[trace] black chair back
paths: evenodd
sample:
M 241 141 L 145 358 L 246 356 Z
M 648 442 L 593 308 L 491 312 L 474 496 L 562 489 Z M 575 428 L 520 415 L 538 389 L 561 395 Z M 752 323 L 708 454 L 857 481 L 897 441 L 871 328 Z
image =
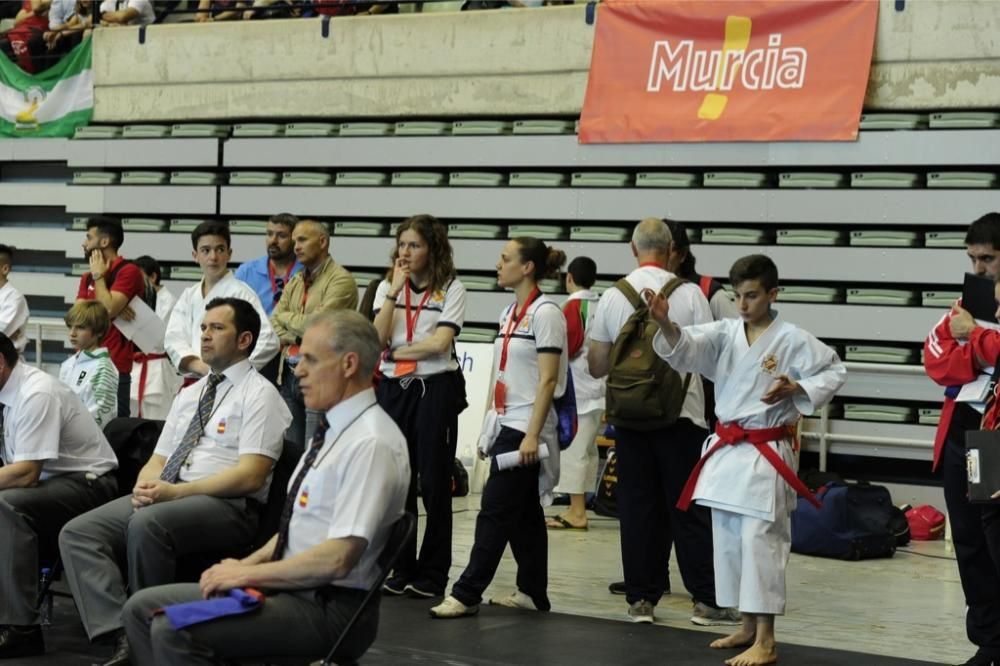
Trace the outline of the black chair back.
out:
M 272 470 L 272 478 L 267 500 L 260 517 L 257 533 L 252 546 L 252 552 L 264 545 L 277 532 L 287 493 L 287 487 L 293 473 L 304 451 L 304 447 L 285 439 L 281 455 Z
M 138 474 L 153 453 L 164 425 L 164 421 L 136 418 L 120 417 L 112 420 L 104 427 L 104 434 L 116 455 L 119 467 L 116 473 L 120 495 L 129 494 L 134 487 Z

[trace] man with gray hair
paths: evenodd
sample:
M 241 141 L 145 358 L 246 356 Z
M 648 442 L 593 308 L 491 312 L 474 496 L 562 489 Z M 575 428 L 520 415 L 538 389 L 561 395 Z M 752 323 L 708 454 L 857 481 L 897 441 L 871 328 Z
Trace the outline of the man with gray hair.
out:
M 310 659 L 325 656 L 379 575 L 377 560 L 397 520 L 402 516 L 410 475 L 406 442 L 398 427 L 376 402 L 371 379 L 381 351 L 375 327 L 357 312 L 343 310 L 315 315 L 305 325 L 295 372 L 307 407 L 323 412 L 317 431 L 294 472 L 277 534 L 265 546 L 242 560 L 226 560 L 204 571 L 199 584 L 180 584 L 146 589 L 131 597 L 122 613 L 136 664 L 211 664 L 277 655 Z M 246 587 L 269 590 L 267 599 L 257 611 L 175 629 L 169 606 L 208 598 Z M 375 639 L 378 620 L 378 598 L 364 610 L 344 642 L 338 660 L 356 660 Z
M 271 316 L 271 324 L 282 345 L 282 362 L 278 375 L 281 393 L 293 416 L 293 422 L 287 434 L 287 440 L 303 445 L 311 439 L 319 415 L 307 409 L 295 378 L 294 369 L 300 358 L 300 346 L 307 318 L 317 313 L 342 309 L 356 310 L 358 298 L 357 284 L 349 271 L 334 261 L 330 255 L 330 235 L 326 224 L 315 220 L 308 219 L 297 222 L 293 230 L 294 254 L 304 269 L 289 282 Z
M 645 218 L 634 228 L 630 248 L 639 267 L 602 294 L 589 335 L 588 367 L 593 377 L 607 377 L 608 420 L 615 425 L 618 483 L 616 489 L 619 513 L 622 559 L 629 618 L 636 622 L 654 622 L 654 608 L 663 594 L 668 592 L 669 533 L 673 535 L 681 577 L 694 600 L 692 622 L 702 625 L 739 624 L 739 615 L 730 609 L 719 609 L 715 602 L 711 523 L 709 511 L 681 511 L 675 507 L 685 482 L 700 457 L 701 445 L 708 433 L 704 415 L 704 398 L 701 378 L 683 378 L 678 394 L 683 395 L 677 419 L 666 425 L 653 414 L 640 413 L 624 425 L 614 420 L 616 370 L 636 315 L 646 313 L 643 291 L 668 293 L 671 312 L 681 327 L 714 321 L 708 303 L 698 286 L 681 280 L 665 269 L 673 241 L 667 224 L 656 218 Z M 647 336 L 645 353 L 652 359 L 652 335 Z M 656 386 L 655 391 L 665 391 L 666 387 Z M 638 354 L 635 346 L 627 354 Z

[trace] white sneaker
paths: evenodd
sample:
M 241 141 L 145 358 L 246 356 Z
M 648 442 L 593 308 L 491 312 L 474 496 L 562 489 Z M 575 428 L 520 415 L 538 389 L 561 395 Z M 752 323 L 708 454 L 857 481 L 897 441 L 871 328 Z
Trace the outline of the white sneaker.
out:
M 641 599 L 630 605 L 627 614 L 631 621 L 637 623 L 653 623 L 655 620 L 653 604 L 646 600 Z
M 691 618 L 691 623 L 701 626 L 734 626 L 742 624 L 742 618 L 740 612 L 734 608 L 713 608 L 701 602 L 695 602 Z
M 506 607 L 530 610 L 538 610 L 530 596 L 518 590 L 508 596 L 501 598 L 488 600 L 490 605 L 497 605 Z
M 432 607 L 429 611 L 431 617 L 435 618 L 444 619 L 475 615 L 479 610 L 479 604 L 467 606 L 452 596 L 447 596 L 439 605 Z

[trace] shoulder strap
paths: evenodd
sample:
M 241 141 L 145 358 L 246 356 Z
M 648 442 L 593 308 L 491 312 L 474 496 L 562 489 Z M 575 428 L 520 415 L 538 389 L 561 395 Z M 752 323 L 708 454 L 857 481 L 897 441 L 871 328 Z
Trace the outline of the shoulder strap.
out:
M 615 282 L 615 286 L 628 300 L 635 310 L 645 306 L 645 304 L 630 283 L 624 277 Z
M 699 286 L 703 294 L 707 298 L 709 298 L 711 294 L 713 279 L 711 276 L 701 276 L 699 280 Z
M 660 292 L 664 297 L 668 297 L 679 287 L 687 282 L 687 280 L 676 276 L 670 280 L 661 288 Z

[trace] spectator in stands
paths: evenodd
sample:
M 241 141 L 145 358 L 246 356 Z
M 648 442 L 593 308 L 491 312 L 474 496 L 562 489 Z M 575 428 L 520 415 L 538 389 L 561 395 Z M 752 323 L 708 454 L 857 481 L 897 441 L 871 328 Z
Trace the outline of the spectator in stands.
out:
M 161 341 L 157 348 L 146 352 L 136 351 L 132 369 L 132 384 L 130 394 L 131 413 L 141 418 L 165 420 L 171 404 L 182 383 L 182 378 L 172 364 Z M 155 313 L 166 326 L 177 300 L 170 291 L 161 284 L 161 269 L 159 263 L 149 255 L 143 255 L 134 260 L 145 276 L 147 284 L 155 294 Z
M 418 558 L 416 533 L 407 545 L 391 576 L 383 587 L 390 594 L 429 598 L 444 595 L 451 564 L 452 528 L 452 472 L 457 444 L 458 414 L 467 406 L 464 379 L 454 351 L 454 341 L 465 321 L 466 290 L 457 277 L 446 227 L 431 215 L 417 215 L 400 223 L 387 277 L 381 281 L 374 302 L 375 324 L 384 353 L 379 367 L 382 376 L 377 388 L 378 401 L 405 434 L 408 446 L 411 476 L 406 509 L 416 516 L 418 490 L 427 516 Z
M 257 294 L 265 312 L 270 316 L 280 299 L 284 289 L 295 275 L 301 270 L 302 266 L 296 258 L 294 250 L 293 231 L 299 221 L 296 216 L 286 213 L 280 213 L 269 218 L 266 226 L 265 255 L 241 264 L 235 272 L 236 277 L 251 287 Z
M 93 217 L 88 220 L 85 240 L 82 247 L 91 269 L 81 277 L 76 301 L 97 300 L 107 309 L 112 323 L 100 344 L 109 350 L 111 358 L 119 372 L 118 393 L 118 416 L 130 416 L 129 400 L 133 357 L 136 349 L 132 342 L 124 337 L 114 324 L 115 319 L 119 317 L 126 321 L 132 321 L 134 313 L 128 304 L 136 296 L 143 297 L 146 292 L 145 280 L 141 271 L 136 265 L 123 259 L 118 252 L 124 240 L 124 234 L 120 222 L 104 217 Z
M 87 0 L 53 0 L 49 12 L 48 29 L 43 36 L 50 55 L 56 58 L 68 52 L 82 41 L 92 27 L 92 17 L 90 13 L 91 2 Z
M 195 15 L 195 20 L 200 23 L 219 21 L 240 20 L 244 9 L 250 8 L 250 2 L 239 0 L 199 0 L 198 11 Z
M 370 383 L 379 355 L 378 338 L 371 324 L 356 312 L 338 311 L 319 314 L 307 325 L 302 344 L 302 361 L 296 368 L 309 408 L 325 412 L 324 423 L 293 476 L 278 533 L 260 549 L 241 560 L 225 560 L 203 572 L 200 583 L 147 589 L 130 598 L 122 613 L 137 665 L 200 663 L 259 662 L 267 655 L 300 656 L 302 663 L 326 654 L 343 633 L 346 621 L 354 616 L 379 574 L 377 560 L 388 541 L 395 522 L 402 516 L 409 473 L 404 436 L 377 403 Z M 228 593 L 230 589 L 250 586 L 268 590 L 266 602 L 255 612 L 176 630 L 156 608 Z M 338 663 L 354 663 L 376 638 L 379 605 L 377 599 L 362 611 L 338 651 Z
M 244 20 L 274 18 L 293 18 L 298 17 L 301 13 L 302 8 L 297 0 L 253 0 L 252 8 L 244 11 L 243 16 Z
M 69 343 L 76 352 L 63 362 L 60 368 L 59 379 L 77 395 L 102 429 L 116 416 L 118 374 L 107 349 L 98 345 L 110 326 L 110 320 L 107 311 L 101 303 L 96 301 L 82 301 L 74 304 L 64 317 L 68 332 Z
M 26 72 L 35 73 L 44 67 L 41 60 L 47 49 L 43 34 L 48 26 L 48 13 L 51 0 L 23 0 L 20 10 L 15 17 L 15 26 L 7 32 L 0 42 L 0 50 Z
M 284 431 L 292 419 L 275 388 L 253 369 L 248 358 L 263 324 L 256 308 L 240 298 L 215 298 L 206 305 L 200 328 L 202 356 L 212 372 L 181 392 L 174 401 L 153 454 L 140 472 L 131 494 L 111 501 L 69 522 L 60 534 L 59 543 L 68 581 L 89 638 L 104 636 L 115 639 L 113 654 L 105 666 L 122 666 L 129 663 L 128 645 L 123 633 L 121 611 L 129 592 L 176 581 L 177 558 L 194 553 L 244 553 L 256 534 L 260 508 L 267 499 L 273 464 L 281 455 Z
M 112 471 L 117 467 L 116 456 L 97 424 L 70 389 L 48 374 L 21 361 L 10 339 L 0 332 L 0 430 L 4 436 L 0 450 L 0 516 L 0 560 L 4 562 L 0 581 L 0 660 L 44 654 L 44 645 L 36 599 L 41 558 L 50 556 L 58 532 L 67 521 L 111 499 L 117 487 Z
M 155 11 L 151 0 L 102 0 L 100 7 L 100 25 L 107 27 L 114 27 L 128 25 L 148 25 L 154 23 L 156 19 Z
M 258 370 L 263 369 L 279 351 L 279 342 L 256 293 L 247 285 L 236 278 L 227 266 L 232 254 L 230 230 L 224 222 L 207 221 L 198 225 L 191 233 L 193 251 L 192 256 L 203 270 L 203 279 L 186 289 L 180 296 L 168 321 L 165 339 L 165 349 L 175 367 L 186 377 L 185 383 L 189 384 L 210 373 L 211 368 L 201 357 L 202 320 L 205 315 L 205 304 L 217 298 L 238 298 L 249 302 L 257 312 L 261 322 L 259 336 L 255 336 L 256 344 L 250 355 L 250 362 Z
M 542 6 L 542 0 L 467 0 L 462 7 L 462 11 L 469 10 L 498 9 L 501 8 L 519 8 L 538 7 Z
M 27 343 L 27 325 L 30 314 L 27 302 L 23 295 L 9 281 L 9 276 L 12 270 L 14 250 L 11 246 L 0 244 L 0 331 L 9 337 L 19 354 L 23 353 Z
M 560 480 L 555 492 L 569 494 L 570 504 L 566 513 L 549 518 L 546 525 L 551 529 L 571 529 L 586 530 L 588 526 L 585 494 L 595 488 L 599 457 L 596 442 L 604 410 L 605 382 L 590 375 L 587 360 L 588 350 L 586 338 L 597 310 L 598 295 L 591 290 L 596 279 L 597 265 L 590 257 L 581 256 L 574 259 L 567 268 L 565 283 L 569 298 L 563 307 L 567 328 L 567 348 L 577 404 L 578 430 L 571 444 L 560 456 Z
M 467 566 L 445 601 L 429 610 L 434 618 L 453 618 L 477 614 L 483 593 L 492 581 L 508 543 L 518 564 L 517 589 L 510 595 L 489 602 L 509 607 L 543 611 L 551 609 L 547 594 L 547 536 L 542 504 L 551 504 L 553 487 L 559 475 L 559 450 L 553 400 L 565 392 L 568 361 L 566 351 L 566 321 L 557 303 L 539 291 L 538 282 L 558 272 L 565 260 L 565 254 L 533 237 L 518 237 L 506 243 L 496 266 L 498 286 L 513 290 L 516 300 L 501 313 L 494 349 L 493 376 L 497 378 L 480 442 L 480 456 L 492 456 L 489 477 L 483 490 L 480 511 L 476 520 L 475 540 Z M 506 453 L 516 458 L 514 466 L 500 470 L 498 458 Z
M 326 224 L 313 220 L 302 220 L 294 227 L 293 234 L 295 256 L 303 268 L 286 286 L 271 317 L 271 324 L 281 343 L 283 364 L 278 374 L 282 395 L 292 413 L 293 420 L 287 439 L 301 446 L 310 440 L 318 422 L 319 413 L 306 407 L 294 370 L 301 358 L 299 346 L 306 327 L 307 318 L 314 313 L 344 309 L 355 310 L 358 299 L 358 287 L 351 273 L 333 260 L 329 253 L 330 237 Z

